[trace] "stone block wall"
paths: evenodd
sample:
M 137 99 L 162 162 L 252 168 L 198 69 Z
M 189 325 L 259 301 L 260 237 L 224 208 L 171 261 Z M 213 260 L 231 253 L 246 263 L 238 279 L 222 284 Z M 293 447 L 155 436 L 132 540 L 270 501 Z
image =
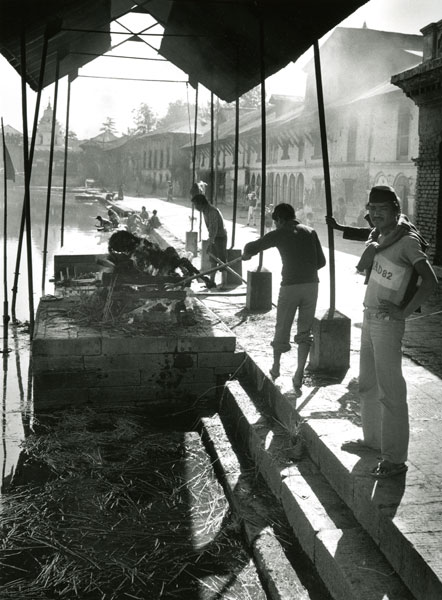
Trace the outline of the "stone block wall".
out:
M 236 352 L 236 337 L 210 310 L 198 301 L 198 323 L 193 325 L 163 324 L 150 332 L 125 331 L 120 328 L 85 326 L 77 323 L 69 316 L 76 299 L 70 298 L 55 302 L 41 301 L 37 313 L 32 349 L 35 410 L 90 405 L 107 410 L 118 408 L 140 412 L 174 403 L 184 409 L 193 405 L 209 406 L 219 398 L 225 382 L 238 368 L 245 358 L 243 352 Z

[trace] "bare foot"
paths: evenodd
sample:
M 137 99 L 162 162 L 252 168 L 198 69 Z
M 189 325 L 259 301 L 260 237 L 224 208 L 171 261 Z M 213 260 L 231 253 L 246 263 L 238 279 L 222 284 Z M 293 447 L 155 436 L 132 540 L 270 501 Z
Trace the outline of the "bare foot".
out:
M 294 388 L 298 388 L 298 389 L 302 387 L 303 375 L 303 373 L 299 374 L 300 373 L 296 372 L 292 379 L 293 385 Z
M 273 380 L 279 377 L 280 375 L 280 370 L 279 366 L 275 365 L 273 365 L 269 371 L 270 374 Z

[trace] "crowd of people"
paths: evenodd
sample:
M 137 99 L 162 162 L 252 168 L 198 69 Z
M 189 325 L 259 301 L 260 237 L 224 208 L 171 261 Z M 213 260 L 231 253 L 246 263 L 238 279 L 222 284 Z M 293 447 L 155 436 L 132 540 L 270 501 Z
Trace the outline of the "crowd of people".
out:
M 106 218 L 100 215 L 96 216 L 96 228 L 100 231 L 108 232 L 113 230 L 124 229 L 135 234 L 144 234 L 148 235 L 151 231 L 161 226 L 161 223 L 156 209 L 154 208 L 151 215 L 143 205 L 140 212 L 134 211 L 129 212 L 126 217 L 120 217 L 116 210 L 109 205 Z

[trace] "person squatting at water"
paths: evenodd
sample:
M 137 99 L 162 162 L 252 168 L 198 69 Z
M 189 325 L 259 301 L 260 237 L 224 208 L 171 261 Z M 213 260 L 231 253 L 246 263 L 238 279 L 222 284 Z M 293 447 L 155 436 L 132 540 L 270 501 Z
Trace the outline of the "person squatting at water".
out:
M 139 216 L 141 220 L 143 223 L 147 223 L 149 220 L 149 214 L 145 206 L 142 206 L 141 212 L 140 212 Z
M 361 338 L 359 384 L 363 438 L 349 441 L 342 445 L 343 449 L 352 450 L 367 448 L 381 453 L 380 460 L 370 473 L 376 478 L 387 478 L 407 471 L 409 436 L 409 424 L 406 383 L 402 371 L 402 341 L 405 329 L 405 321 L 435 290 L 437 279 L 425 253 L 427 243 L 416 228 L 401 211 L 400 202 L 393 188 L 386 186 L 374 186 L 370 192 L 367 207 L 373 228 L 348 227 L 338 223 L 333 217 L 326 217 L 327 224 L 335 229 L 342 230 L 346 239 L 366 240 L 366 247 L 357 266 L 358 271 L 365 273 L 367 287 L 364 299 L 364 314 Z M 418 277 L 422 281 L 418 287 Z
M 110 208 L 108 210 L 108 215 L 110 222 L 111 220 L 112 226 L 117 229 L 120 223 L 120 219 L 117 213 L 114 209 Z
M 270 374 L 274 380 L 280 375 L 280 359 L 282 354 L 291 350 L 290 338 L 293 322 L 297 312 L 297 333 L 294 339 L 298 346 L 297 368 L 292 380 L 295 388 L 301 388 L 304 374 L 304 370 L 312 342 L 312 327 L 315 314 L 318 292 L 318 270 L 325 266 L 326 260 L 319 239 L 315 230 L 296 221 L 294 207 L 285 203 L 279 203 L 271 214 L 276 228 L 261 238 L 245 245 L 242 256 L 245 261 L 262 251 L 274 247 L 278 249 L 282 262 L 282 277 L 278 300 L 274 338 L 271 344 L 273 348 L 273 364 L 270 370 Z
M 109 259 L 115 266 L 116 270 L 121 269 L 126 271 L 129 262 L 137 271 L 155 276 L 165 276 L 174 274 L 178 267 L 184 276 L 198 275 L 200 273 L 186 257 L 180 257 L 178 253 L 174 248 L 170 246 L 163 250 L 158 244 L 151 242 L 146 238 L 136 236 L 128 231 L 120 230 L 111 235 L 108 243 Z M 208 288 L 213 287 L 211 280 L 201 274 L 200 278 Z
M 103 231 L 107 232 L 114 228 L 112 221 L 108 219 L 104 218 L 99 215 L 96 218 L 96 223 L 95 225 L 97 229 Z
M 139 215 L 135 212 L 132 212 L 128 215 L 126 223 L 127 228 L 130 233 L 139 233 L 142 225 L 142 222 Z
M 192 197 L 192 202 L 196 210 L 202 213 L 208 231 L 209 243 L 207 248 L 207 252 L 217 258 L 223 263 L 227 263 L 227 232 L 224 225 L 224 219 L 219 209 L 208 202 L 207 198 L 202 194 L 197 194 Z M 219 289 L 226 288 L 227 274 L 226 270 L 221 270 L 222 281 Z M 214 267 L 218 265 L 216 261 L 209 257 L 211 266 Z M 215 285 L 215 271 L 209 276 Z
M 161 223 L 157 215 L 157 211 L 155 208 L 152 212 L 152 215 L 148 222 L 149 228 L 151 229 L 155 229 L 159 227 L 161 227 Z

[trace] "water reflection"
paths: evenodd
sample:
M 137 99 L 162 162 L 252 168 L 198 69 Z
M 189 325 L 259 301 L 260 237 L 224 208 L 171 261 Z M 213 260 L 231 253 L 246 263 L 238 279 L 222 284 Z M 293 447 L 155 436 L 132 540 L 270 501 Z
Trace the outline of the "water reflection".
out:
M 67 193 L 66 199 L 64 243 L 63 250 L 69 251 L 74 249 L 83 250 L 88 247 L 105 246 L 107 241 L 106 237 L 96 232 L 95 227 L 95 217 L 99 214 L 103 214 L 104 208 L 96 201 L 89 203 L 77 201 L 73 193 Z M 32 255 L 33 266 L 34 304 L 36 308 L 41 294 L 42 282 L 43 252 L 47 193 L 44 188 L 31 188 Z M 7 242 L 8 264 L 8 287 L 10 291 L 13 284 L 24 191 L 23 186 L 8 185 L 8 219 Z M 62 196 L 61 189 L 53 189 L 51 197 L 51 201 L 47 248 L 47 265 L 45 281 L 45 293 L 52 293 L 53 289 L 49 281 L 53 274 L 54 265 L 53 258 L 55 252 L 60 252 L 62 208 Z M 26 321 L 29 317 L 28 306 L 26 239 L 24 239 L 21 259 L 16 310 L 17 319 Z M 0 197 L 0 209 L 2 216 L 4 209 L 4 192 Z M 0 267 L 0 273 L 3 281 L 3 263 Z M 0 233 L 1 242 L 3 245 L 3 229 Z
M 26 243 L 24 238 L 20 266 L 16 310 L 16 317 L 19 322 L 18 326 L 9 325 L 5 342 L 7 351 L 2 352 L 2 418 L 0 456 L 2 468 L 2 482 L 1 489 L 5 490 L 11 484 L 20 456 L 20 444 L 29 433 L 32 425 L 32 381 L 30 365 L 30 343 L 28 330 L 24 323 L 29 320 Z M 62 199 L 61 189 L 52 190 L 47 247 L 47 264 L 45 280 L 45 293 L 54 293 L 53 284 L 49 281 L 54 275 L 54 253 L 100 248 L 100 252 L 106 252 L 107 237 L 95 231 L 95 217 L 105 209 L 97 202 L 89 203 L 77 201 L 73 192 L 66 195 L 64 245 L 60 248 L 61 235 Z M 45 188 L 31 188 L 32 254 L 33 266 L 34 307 L 37 308 L 42 291 L 42 278 L 44 234 L 47 194 Z M 9 309 L 11 304 L 18 240 L 24 193 L 24 187 L 8 183 L 7 264 L 7 285 L 9 292 Z M 3 223 L 4 207 L 4 191 L 2 187 L 0 198 L 1 223 Z M 3 226 L 0 235 L 1 245 L 3 249 L 4 233 Z M 1 282 L 3 278 L 3 259 L 0 263 Z M 5 338 L 3 329 L 0 335 Z

